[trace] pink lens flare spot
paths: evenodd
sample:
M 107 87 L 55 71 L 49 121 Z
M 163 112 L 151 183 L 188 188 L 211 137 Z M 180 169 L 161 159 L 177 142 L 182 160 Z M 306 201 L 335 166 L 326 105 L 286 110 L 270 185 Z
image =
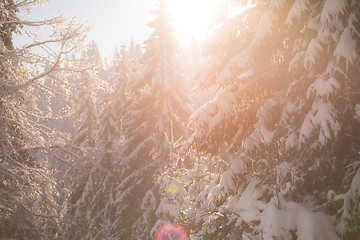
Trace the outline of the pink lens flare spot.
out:
M 161 226 L 157 231 L 155 235 L 155 240 L 188 240 L 188 236 L 186 231 L 182 227 L 175 224 L 168 224 Z

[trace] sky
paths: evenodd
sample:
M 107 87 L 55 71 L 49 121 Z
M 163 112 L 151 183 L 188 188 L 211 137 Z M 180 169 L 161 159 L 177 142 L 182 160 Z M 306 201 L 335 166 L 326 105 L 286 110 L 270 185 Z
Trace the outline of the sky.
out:
M 90 40 L 94 40 L 103 56 L 107 56 L 112 54 L 116 45 L 121 45 L 123 42 L 128 44 L 133 36 L 136 42 L 141 43 L 150 35 L 151 31 L 147 26 L 147 22 L 153 18 L 150 12 L 156 0 L 70 0 L 50 0 L 41 7 L 36 8 L 32 17 L 37 18 L 37 17 L 48 18 L 55 14 L 59 14 L 64 12 L 77 15 L 81 21 L 87 21 L 91 28 L 88 39 Z
M 93 26 L 89 34 L 89 40 L 95 41 L 103 57 L 109 56 L 113 53 L 115 46 L 124 43 L 128 44 L 133 36 L 135 42 L 142 44 L 148 38 L 152 31 L 146 24 L 155 18 L 150 12 L 154 9 L 156 0 L 57 0 L 50 0 L 44 4 L 43 8 L 36 8 L 33 17 L 38 17 L 47 18 L 57 13 L 66 12 L 77 15 L 83 21 L 87 20 L 89 24 Z M 173 25 L 175 31 L 175 36 L 178 40 L 180 45 L 185 49 L 193 36 L 198 42 L 202 42 L 209 23 L 217 7 L 222 0 L 166 0 L 170 14 L 174 20 Z

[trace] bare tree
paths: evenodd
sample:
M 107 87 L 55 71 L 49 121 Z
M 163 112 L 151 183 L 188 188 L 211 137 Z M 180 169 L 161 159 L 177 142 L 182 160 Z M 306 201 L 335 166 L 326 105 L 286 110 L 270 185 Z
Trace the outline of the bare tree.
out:
M 52 128 L 47 127 L 46 120 L 55 118 L 48 109 L 40 106 L 40 97 L 44 103 L 52 95 L 67 96 L 71 85 L 67 80 L 72 74 L 84 74 L 88 69 L 76 63 L 75 57 L 83 42 L 87 28 L 85 24 L 80 24 L 75 17 L 69 19 L 64 16 L 58 16 L 50 19 L 33 21 L 25 20 L 19 16 L 31 11 L 33 7 L 43 3 L 43 0 L 0 0 L 0 150 L 0 238 L 35 239 L 53 239 L 57 237 L 58 211 L 54 197 L 56 197 L 55 182 L 51 180 L 51 172 L 41 158 L 42 154 L 36 153 L 46 151 L 52 147 L 65 148 L 63 142 Z M 14 44 L 13 34 L 20 36 L 25 44 Z M 46 85 L 45 79 L 53 81 L 55 86 L 61 86 L 55 89 Z M 38 35 L 40 28 L 49 33 L 47 37 Z

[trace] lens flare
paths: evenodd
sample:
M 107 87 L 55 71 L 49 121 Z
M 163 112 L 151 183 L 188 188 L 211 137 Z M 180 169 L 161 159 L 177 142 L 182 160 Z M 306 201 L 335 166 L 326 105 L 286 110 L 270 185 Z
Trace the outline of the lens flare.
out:
M 178 193 L 179 189 L 178 185 L 174 183 L 170 183 L 166 188 L 166 191 L 171 194 L 173 195 L 177 193 Z
M 155 240 L 188 240 L 188 236 L 186 232 L 182 227 L 175 224 L 168 224 L 161 226 L 157 231 L 155 235 Z

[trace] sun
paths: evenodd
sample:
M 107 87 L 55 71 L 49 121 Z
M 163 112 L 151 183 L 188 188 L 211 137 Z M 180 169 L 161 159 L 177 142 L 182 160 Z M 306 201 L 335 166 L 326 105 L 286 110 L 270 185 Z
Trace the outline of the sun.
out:
M 217 10 L 223 1 L 224 0 L 166 0 L 167 7 L 174 21 L 173 25 L 175 30 L 175 35 L 178 40 L 180 45 L 185 48 L 193 36 L 197 41 L 201 42 L 204 40 L 206 33 L 215 14 Z

